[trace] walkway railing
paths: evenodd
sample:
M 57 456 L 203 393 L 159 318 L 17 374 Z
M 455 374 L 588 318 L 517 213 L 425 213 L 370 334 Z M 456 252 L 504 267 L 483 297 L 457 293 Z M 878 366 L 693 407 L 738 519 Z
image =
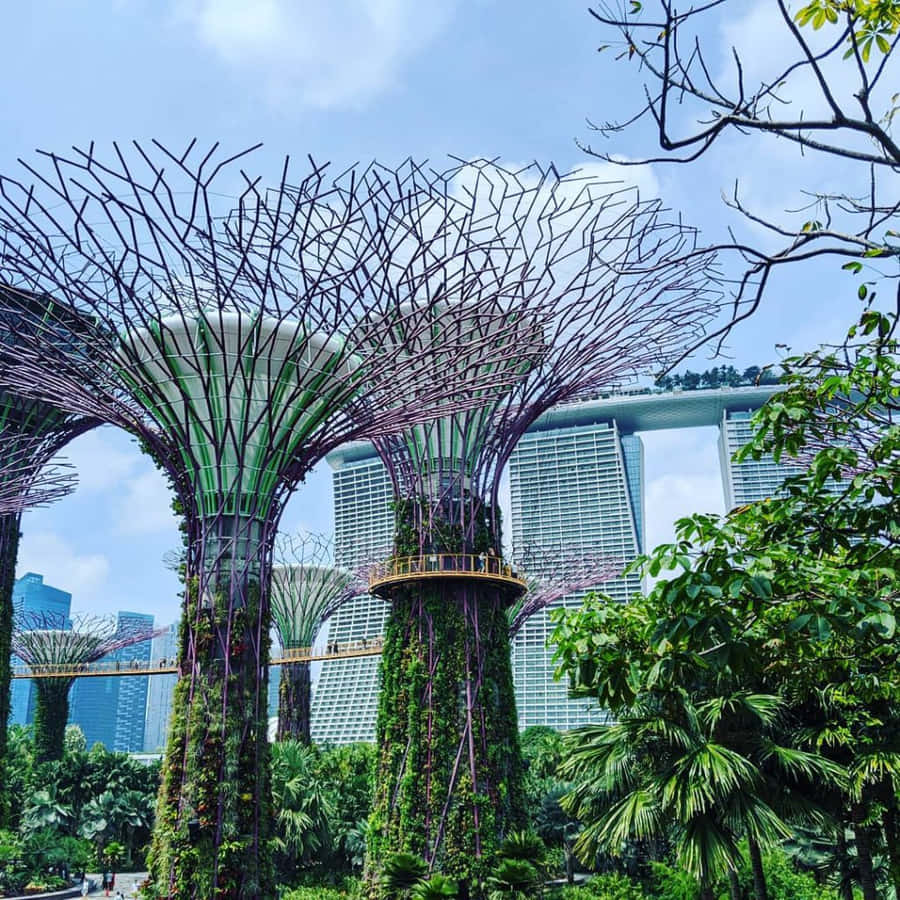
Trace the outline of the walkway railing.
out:
M 174 659 L 159 659 L 155 660 L 102 661 L 77 665 L 50 664 L 29 666 L 17 665 L 12 667 L 12 677 L 20 679 L 126 676 L 145 676 L 163 674 L 177 674 L 178 670 Z M 307 647 L 285 649 L 282 656 L 271 659 L 269 665 L 276 666 L 307 662 L 379 655 L 382 649 L 383 639 L 381 635 L 368 639 L 343 643 L 329 642 L 324 649 Z
M 508 562 L 499 557 L 485 554 L 459 554 L 431 553 L 405 557 L 395 557 L 375 566 L 371 571 L 369 577 L 370 592 L 375 593 L 389 585 L 431 578 L 459 578 L 484 579 L 514 590 L 518 593 L 523 592 L 527 586 L 525 578 L 519 575 Z

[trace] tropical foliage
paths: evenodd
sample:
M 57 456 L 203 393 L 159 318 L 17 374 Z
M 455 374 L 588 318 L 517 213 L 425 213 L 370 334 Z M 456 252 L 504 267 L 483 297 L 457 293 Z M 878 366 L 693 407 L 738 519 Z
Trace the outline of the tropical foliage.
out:
M 900 392 L 894 317 L 868 310 L 839 351 L 824 350 L 785 361 L 787 390 L 773 398 L 757 417 L 757 434 L 741 457 L 796 455 L 810 467 L 787 483 L 784 495 L 738 509 L 724 517 L 694 515 L 677 523 L 677 540 L 635 563 L 648 575 L 662 578 L 647 595 L 623 606 L 597 596 L 578 611 L 556 613 L 558 658 L 575 691 L 595 696 L 616 715 L 615 725 L 585 729 L 572 737 L 562 773 L 576 784 L 562 805 L 586 825 L 574 847 L 585 862 L 638 841 L 662 856 L 670 851 L 710 898 L 718 881 L 729 878 L 732 897 L 742 896 L 737 874 L 749 859 L 754 897 L 767 897 L 763 853 L 807 829 L 829 836 L 836 847 L 853 839 L 856 872 L 848 872 L 847 855 L 833 873 L 841 884 L 856 879 L 866 900 L 879 897 L 877 859 L 883 853 L 888 883 L 900 887 L 899 828 L 900 742 L 897 617 L 900 594 L 900 432 L 896 419 Z

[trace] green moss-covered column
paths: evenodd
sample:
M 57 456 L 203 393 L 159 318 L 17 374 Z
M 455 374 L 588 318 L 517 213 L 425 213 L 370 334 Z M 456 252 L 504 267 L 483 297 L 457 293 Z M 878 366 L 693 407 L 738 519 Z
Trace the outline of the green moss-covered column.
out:
M 478 579 L 452 578 L 412 583 L 394 596 L 385 635 L 376 741 L 379 755 L 369 843 L 369 872 L 375 894 L 380 863 L 391 853 L 405 851 L 425 857 L 431 868 L 460 881 L 469 897 L 478 897 L 481 883 L 490 870 L 499 845 L 510 830 L 525 826 L 525 811 L 521 783 L 522 771 L 506 614 L 510 596 Z
M 65 732 L 69 710 L 69 693 L 73 682 L 72 678 L 41 678 L 34 681 L 36 696 L 35 712 L 33 725 L 34 733 L 35 763 L 60 760 L 63 756 Z
M 311 667 L 309 662 L 298 662 L 282 666 L 279 688 L 279 700 L 277 740 L 296 740 L 309 745 L 311 738 L 310 726 L 311 716 Z
M 259 900 L 276 896 L 269 850 L 272 817 L 267 734 L 267 691 L 269 651 L 269 619 L 267 587 L 257 575 L 235 574 L 226 560 L 218 575 L 187 579 L 188 588 L 180 635 L 180 677 L 176 686 L 150 859 L 152 897 L 198 900 L 253 898 Z M 267 572 L 267 566 L 250 563 L 248 572 Z
M 0 829 L 8 823 L 10 795 L 6 787 L 6 768 L 7 732 L 11 706 L 11 645 L 13 625 L 13 590 L 20 533 L 20 516 L 16 514 L 0 516 Z

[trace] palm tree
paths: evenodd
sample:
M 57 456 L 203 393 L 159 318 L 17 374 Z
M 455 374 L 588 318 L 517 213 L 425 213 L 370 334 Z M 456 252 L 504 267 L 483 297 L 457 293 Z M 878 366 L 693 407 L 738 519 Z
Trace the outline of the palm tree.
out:
M 62 802 L 57 795 L 57 787 L 52 783 L 49 787 L 35 791 L 28 799 L 23 816 L 23 828 L 26 833 L 33 833 L 44 829 L 51 828 L 63 832 L 67 832 L 73 820 L 73 813 L 71 807 Z
M 695 704 L 686 691 L 678 688 L 636 703 L 615 725 L 582 728 L 569 737 L 570 756 L 561 769 L 576 784 L 562 806 L 586 824 L 574 845 L 579 858 L 589 862 L 601 848 L 615 855 L 628 840 L 653 840 L 670 834 L 678 863 L 698 878 L 702 897 L 711 897 L 714 882 L 737 870 L 742 860 L 739 839 L 746 837 L 751 848 L 751 857 L 793 835 L 786 818 L 805 806 L 791 788 L 791 783 L 819 781 L 830 784 L 840 779 L 843 771 L 824 757 L 775 742 L 781 700 L 769 695 L 739 693 Z M 760 865 L 753 883 L 758 900 L 765 900 L 765 886 Z
M 273 807 L 276 811 L 275 847 L 285 858 L 289 867 L 316 854 L 320 856 L 330 850 L 332 842 L 331 826 L 334 813 L 334 806 L 326 786 L 316 773 L 317 750 L 297 741 L 284 741 L 273 744 L 271 760 Z
M 381 890 L 387 897 L 394 898 L 409 897 L 410 893 L 418 884 L 426 879 L 428 868 L 426 863 L 422 858 L 410 853 L 399 852 L 391 854 L 385 859 L 379 880 L 379 886 Z
M 541 876 L 537 869 L 527 861 L 516 859 L 500 859 L 494 874 L 487 879 L 488 895 L 488 900 L 527 900 L 535 896 L 540 887 L 542 880 Z
M 456 882 L 440 874 L 434 874 L 429 878 L 421 881 L 412 888 L 410 895 L 411 900 L 444 900 L 458 897 L 458 886 Z

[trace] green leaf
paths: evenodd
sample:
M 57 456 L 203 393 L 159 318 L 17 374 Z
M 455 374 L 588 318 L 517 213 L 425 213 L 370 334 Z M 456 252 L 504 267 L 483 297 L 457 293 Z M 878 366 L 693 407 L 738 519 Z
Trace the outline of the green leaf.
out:
M 852 261 L 843 265 L 841 269 L 853 272 L 854 274 L 858 274 L 862 269 L 863 267 L 861 263 L 857 261 Z

